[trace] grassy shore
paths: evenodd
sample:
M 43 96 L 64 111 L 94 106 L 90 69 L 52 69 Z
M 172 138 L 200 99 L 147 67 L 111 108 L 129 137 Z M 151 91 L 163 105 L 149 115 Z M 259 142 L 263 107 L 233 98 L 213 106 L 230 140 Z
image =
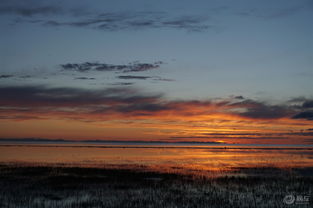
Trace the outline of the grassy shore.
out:
M 234 176 L 205 177 L 201 174 L 191 174 L 167 173 L 145 169 L 126 167 L 128 168 L 118 167 L 95 168 L 73 167 L 41 166 L 20 166 L 7 164 L 0 166 L 0 207 L 17 208 L 31 207 L 68 208 L 97 207 L 139 207 L 143 208 L 152 207 L 175 207 L 179 208 L 188 207 L 205 207 L 218 208 L 227 207 L 231 208 L 258 207 L 312 207 L 313 180 L 312 169 L 283 170 L 272 168 L 245 168 L 234 170 Z M 287 194 L 311 196 L 309 203 L 301 204 L 294 203 L 289 206 L 282 201 Z

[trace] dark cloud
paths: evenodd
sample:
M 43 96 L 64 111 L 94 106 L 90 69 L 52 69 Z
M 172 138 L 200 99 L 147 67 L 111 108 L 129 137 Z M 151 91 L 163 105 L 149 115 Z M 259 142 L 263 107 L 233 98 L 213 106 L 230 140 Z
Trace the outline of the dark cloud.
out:
M 132 79 L 143 80 L 147 80 L 149 79 L 155 81 L 174 81 L 173 79 L 169 79 L 163 78 L 156 76 L 138 76 L 127 75 L 123 76 L 117 76 L 118 79 Z
M 28 1 L 7 0 L 1 0 L 0 3 L 0 15 L 13 15 L 25 17 L 29 17 L 41 15 L 41 16 L 61 14 L 65 12 L 61 7 L 54 5 L 49 5 L 45 4 L 41 1 L 28 0 Z
M 291 106 L 287 107 L 283 105 L 269 105 L 265 103 L 247 99 L 238 102 L 238 99 L 212 100 L 168 100 L 160 94 L 146 94 L 134 88 L 129 87 L 123 87 L 123 85 L 132 85 L 126 82 L 119 87 L 94 90 L 77 88 L 50 88 L 43 86 L 36 86 L 0 87 L 0 116 L 8 118 L 7 116 L 23 116 L 27 119 L 27 116 L 41 116 L 52 111 L 54 115 L 63 114 L 68 111 L 70 115 L 66 115 L 70 117 L 83 113 L 96 116 L 116 114 L 126 116 L 158 116 L 159 114 L 183 117 L 218 115 L 235 115 L 244 119 L 247 118 L 255 120 L 273 120 L 283 118 L 304 119 L 313 120 L 313 112 L 309 111 L 301 112 Z M 231 136 L 263 136 L 265 137 L 269 135 L 255 135 L 244 133 L 246 134 L 237 134 Z M 207 136 L 224 137 L 225 135 L 214 134 L 201 136 Z M 138 76 L 137 79 L 150 79 L 150 77 Z M 311 132 L 302 132 L 301 135 L 306 135 Z M 34 112 L 39 113 L 34 115 L 26 112 Z M 289 133 L 289 135 L 293 134 L 299 136 L 299 133 Z M 134 79 L 134 77 L 128 77 L 125 79 Z
M 300 119 L 313 120 L 313 101 L 312 99 L 308 99 L 304 97 L 300 97 L 293 99 L 288 102 L 295 103 L 297 104 L 293 107 L 299 111 L 291 118 L 296 119 Z
M 93 62 L 85 62 L 83 63 L 72 63 L 62 64 L 61 67 L 64 70 L 69 70 L 81 72 L 94 71 L 112 71 L 125 73 L 128 72 L 141 72 L 155 69 L 159 68 L 162 63 L 163 65 L 163 62 L 148 63 L 141 63 L 137 62 L 131 63 L 124 65 L 116 65 L 103 63 Z
M 137 95 L 136 91 L 131 89 L 121 88 L 109 88 L 101 90 L 90 90 L 74 88 L 49 88 L 42 86 L 24 86 L 22 87 L 0 87 L 0 106 L 21 107 L 33 107 L 37 106 L 44 107 L 62 107 L 70 106 L 68 107 L 83 106 L 101 104 L 106 104 L 110 105 L 112 104 L 127 103 L 132 103 L 151 102 L 159 97 L 158 95 L 154 96 Z
M 73 79 L 84 80 L 95 80 L 95 78 L 89 77 L 77 77 Z
M 31 4 L 24 3 L 0 5 L 0 14 L 9 14 L 28 18 L 20 19 L 17 23 L 27 22 L 34 24 L 40 24 L 45 26 L 58 27 L 63 26 L 85 28 L 91 28 L 106 31 L 108 31 L 154 29 L 159 28 L 180 29 L 190 31 L 204 31 L 213 27 L 207 24 L 207 18 L 199 15 L 177 16 L 163 12 L 95 12 L 87 11 L 87 9 L 81 8 L 76 8 L 68 9 L 53 5 L 44 5 L 39 2 Z M 67 21 L 57 18 L 61 15 L 67 17 Z M 41 19 L 35 18 L 33 17 L 40 17 Z M 49 16 L 46 18 L 42 17 Z
M 14 76 L 12 75 L 0 75 L 0 79 L 10 78 Z
M 79 20 L 68 21 L 46 20 L 41 20 L 40 23 L 47 26 L 69 26 L 76 27 L 91 28 L 108 31 L 129 30 L 147 29 L 164 28 L 183 29 L 189 31 L 204 31 L 212 27 L 206 24 L 207 18 L 198 16 L 196 15 L 192 16 L 172 17 L 165 13 L 156 13 L 138 12 L 136 13 L 132 12 L 127 13 L 107 13 L 95 16 L 91 18 L 82 18 Z
M 155 76 L 154 78 L 153 76 L 153 80 L 156 81 L 165 81 L 169 82 L 176 81 L 173 79 L 163 78 Z
M 305 108 L 313 108 L 313 100 L 307 100 L 303 103 L 302 107 Z
M 297 114 L 292 117 L 294 119 L 300 119 L 313 120 L 313 111 L 303 111 L 305 112 L 301 112 Z
M 244 97 L 240 95 L 241 96 L 236 96 L 233 98 L 237 99 L 241 99 L 240 100 L 244 99 Z
M 132 88 L 117 87 L 98 90 L 91 90 L 76 88 L 50 88 L 43 86 L 19 86 L 17 87 L 0 87 L 0 107 L 5 107 L 0 110 L 1 115 L 9 115 L 10 112 L 14 114 L 22 114 L 29 111 L 56 111 L 60 113 L 64 111 L 64 109 L 69 108 L 80 111 L 87 112 L 97 115 L 99 115 L 110 112 L 111 113 L 126 113 L 136 115 L 147 115 L 153 113 L 168 111 L 173 111 L 174 114 L 188 114 L 188 109 L 186 113 L 186 106 L 196 108 L 201 106 L 204 107 L 212 105 L 211 102 L 199 101 L 170 101 L 164 100 L 163 96 L 159 95 L 147 95 Z
M 148 76 L 137 76 L 127 75 L 125 76 L 119 76 L 116 78 L 121 79 L 137 79 L 144 80 L 149 79 L 154 77 Z
M 288 107 L 283 106 L 279 105 L 269 105 L 265 103 L 259 102 L 252 100 L 247 99 L 243 101 L 230 104 L 232 106 L 237 106 L 240 108 L 244 107 L 246 111 L 237 113 L 239 115 L 245 117 L 259 119 L 276 119 L 291 116 L 294 112 L 294 110 Z
M 164 63 L 162 62 L 156 62 L 152 64 L 146 63 L 136 63 L 128 65 L 128 69 L 122 72 L 140 72 L 147 71 L 153 69 L 159 68 L 161 63 L 162 64 Z
M 132 85 L 135 83 L 129 82 L 116 82 L 118 83 L 113 83 L 110 85 L 116 85 L 127 86 Z
M 200 24 L 207 20 L 207 18 L 195 16 L 188 16 L 184 17 L 180 17 L 172 20 L 169 20 L 161 22 L 161 26 L 165 26 L 178 29 L 187 29 L 193 31 L 203 31 L 213 26 L 211 26 L 203 24 Z
M 33 77 L 29 75 L 25 75 L 23 76 L 18 77 L 24 79 L 32 78 Z
M 307 98 L 303 97 L 295 97 L 297 98 L 293 98 L 287 101 L 286 103 L 289 105 L 291 105 L 295 108 L 299 109 L 299 110 L 303 109 L 303 103 L 307 101 Z
M 14 0 L 0 0 L 0 14 L 6 14 L 18 16 L 25 19 L 20 19 L 16 23 L 28 22 L 29 23 L 38 24 L 55 27 L 64 26 L 87 28 L 91 28 L 108 31 L 148 29 L 162 28 L 179 29 L 190 31 L 204 31 L 213 27 L 207 24 L 208 17 L 204 16 L 201 16 L 194 14 L 176 16 L 165 12 L 140 11 L 132 12 L 128 11 L 124 12 L 110 12 L 95 10 L 92 11 L 88 8 L 80 6 L 78 4 L 71 7 L 67 4 L 62 4 L 62 7 L 58 4 L 52 1 L 48 2 L 47 1 L 33 0 L 24 1 Z M 216 13 L 224 10 L 228 7 L 224 6 L 208 9 L 209 13 Z M 60 16 L 64 17 L 68 20 L 61 20 Z
M 60 12 L 60 8 L 48 6 L 46 6 L 44 7 L 25 8 L 21 7 L 1 7 L 0 10 L 0 14 L 15 14 L 17 15 L 30 17 L 31 16 L 38 15 L 57 14 Z
M 253 108 L 248 108 L 248 111 L 246 112 L 240 113 L 241 116 L 252 118 L 256 118 L 263 119 L 261 118 L 268 119 L 273 119 L 286 117 L 291 114 L 290 113 L 289 110 L 283 107 L 279 106 L 269 106 L 263 105 Z
M 313 101 L 312 99 L 308 99 L 304 97 L 296 97 L 298 98 L 294 98 L 288 101 L 288 103 L 292 104 L 294 107 L 300 110 L 304 111 L 313 110 L 312 107 L 313 109 Z

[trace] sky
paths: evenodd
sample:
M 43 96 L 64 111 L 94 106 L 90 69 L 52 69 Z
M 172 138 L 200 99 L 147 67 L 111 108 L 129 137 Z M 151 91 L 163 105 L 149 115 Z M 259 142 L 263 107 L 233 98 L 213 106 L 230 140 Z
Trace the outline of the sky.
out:
M 90 1 L 66 0 L 0 0 L 0 138 L 43 138 L 47 139 L 98 140 L 187 141 L 266 144 L 313 144 L 313 35 L 313 0 L 198 0 L 194 1 L 182 0 L 131 0 L 94 0 Z

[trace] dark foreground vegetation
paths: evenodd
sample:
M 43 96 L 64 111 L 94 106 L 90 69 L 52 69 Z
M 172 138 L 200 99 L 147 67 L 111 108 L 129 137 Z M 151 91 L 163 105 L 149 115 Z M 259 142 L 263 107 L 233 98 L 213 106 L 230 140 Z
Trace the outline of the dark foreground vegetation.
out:
M 145 169 L 99 168 L 32 166 L 0 165 L 0 207 L 17 208 L 37 208 L 71 208 L 94 207 L 140 207 L 144 208 L 153 207 L 159 208 L 164 207 L 178 208 L 191 207 L 203 207 L 220 208 L 224 207 L 235 208 L 255 207 L 259 208 L 266 207 L 312 207 L 313 180 L 312 169 L 303 169 L 288 171 L 264 168 L 238 169 L 234 172 L 241 174 L 229 176 L 211 177 L 173 173 L 162 173 Z M 308 202 L 303 203 L 295 202 L 289 205 L 283 202 L 284 197 L 289 194 L 311 197 Z

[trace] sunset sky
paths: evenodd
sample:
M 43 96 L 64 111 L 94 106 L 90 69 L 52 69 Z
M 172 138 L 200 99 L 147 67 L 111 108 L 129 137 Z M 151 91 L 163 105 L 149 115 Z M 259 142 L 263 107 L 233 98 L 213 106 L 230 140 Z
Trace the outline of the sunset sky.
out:
M 187 141 L 267 144 L 313 144 L 313 0 L 307 0 L 162 0 L 96 0 L 88 1 L 66 0 L 0 0 L 0 138 L 43 138 L 47 139 L 98 140 Z

